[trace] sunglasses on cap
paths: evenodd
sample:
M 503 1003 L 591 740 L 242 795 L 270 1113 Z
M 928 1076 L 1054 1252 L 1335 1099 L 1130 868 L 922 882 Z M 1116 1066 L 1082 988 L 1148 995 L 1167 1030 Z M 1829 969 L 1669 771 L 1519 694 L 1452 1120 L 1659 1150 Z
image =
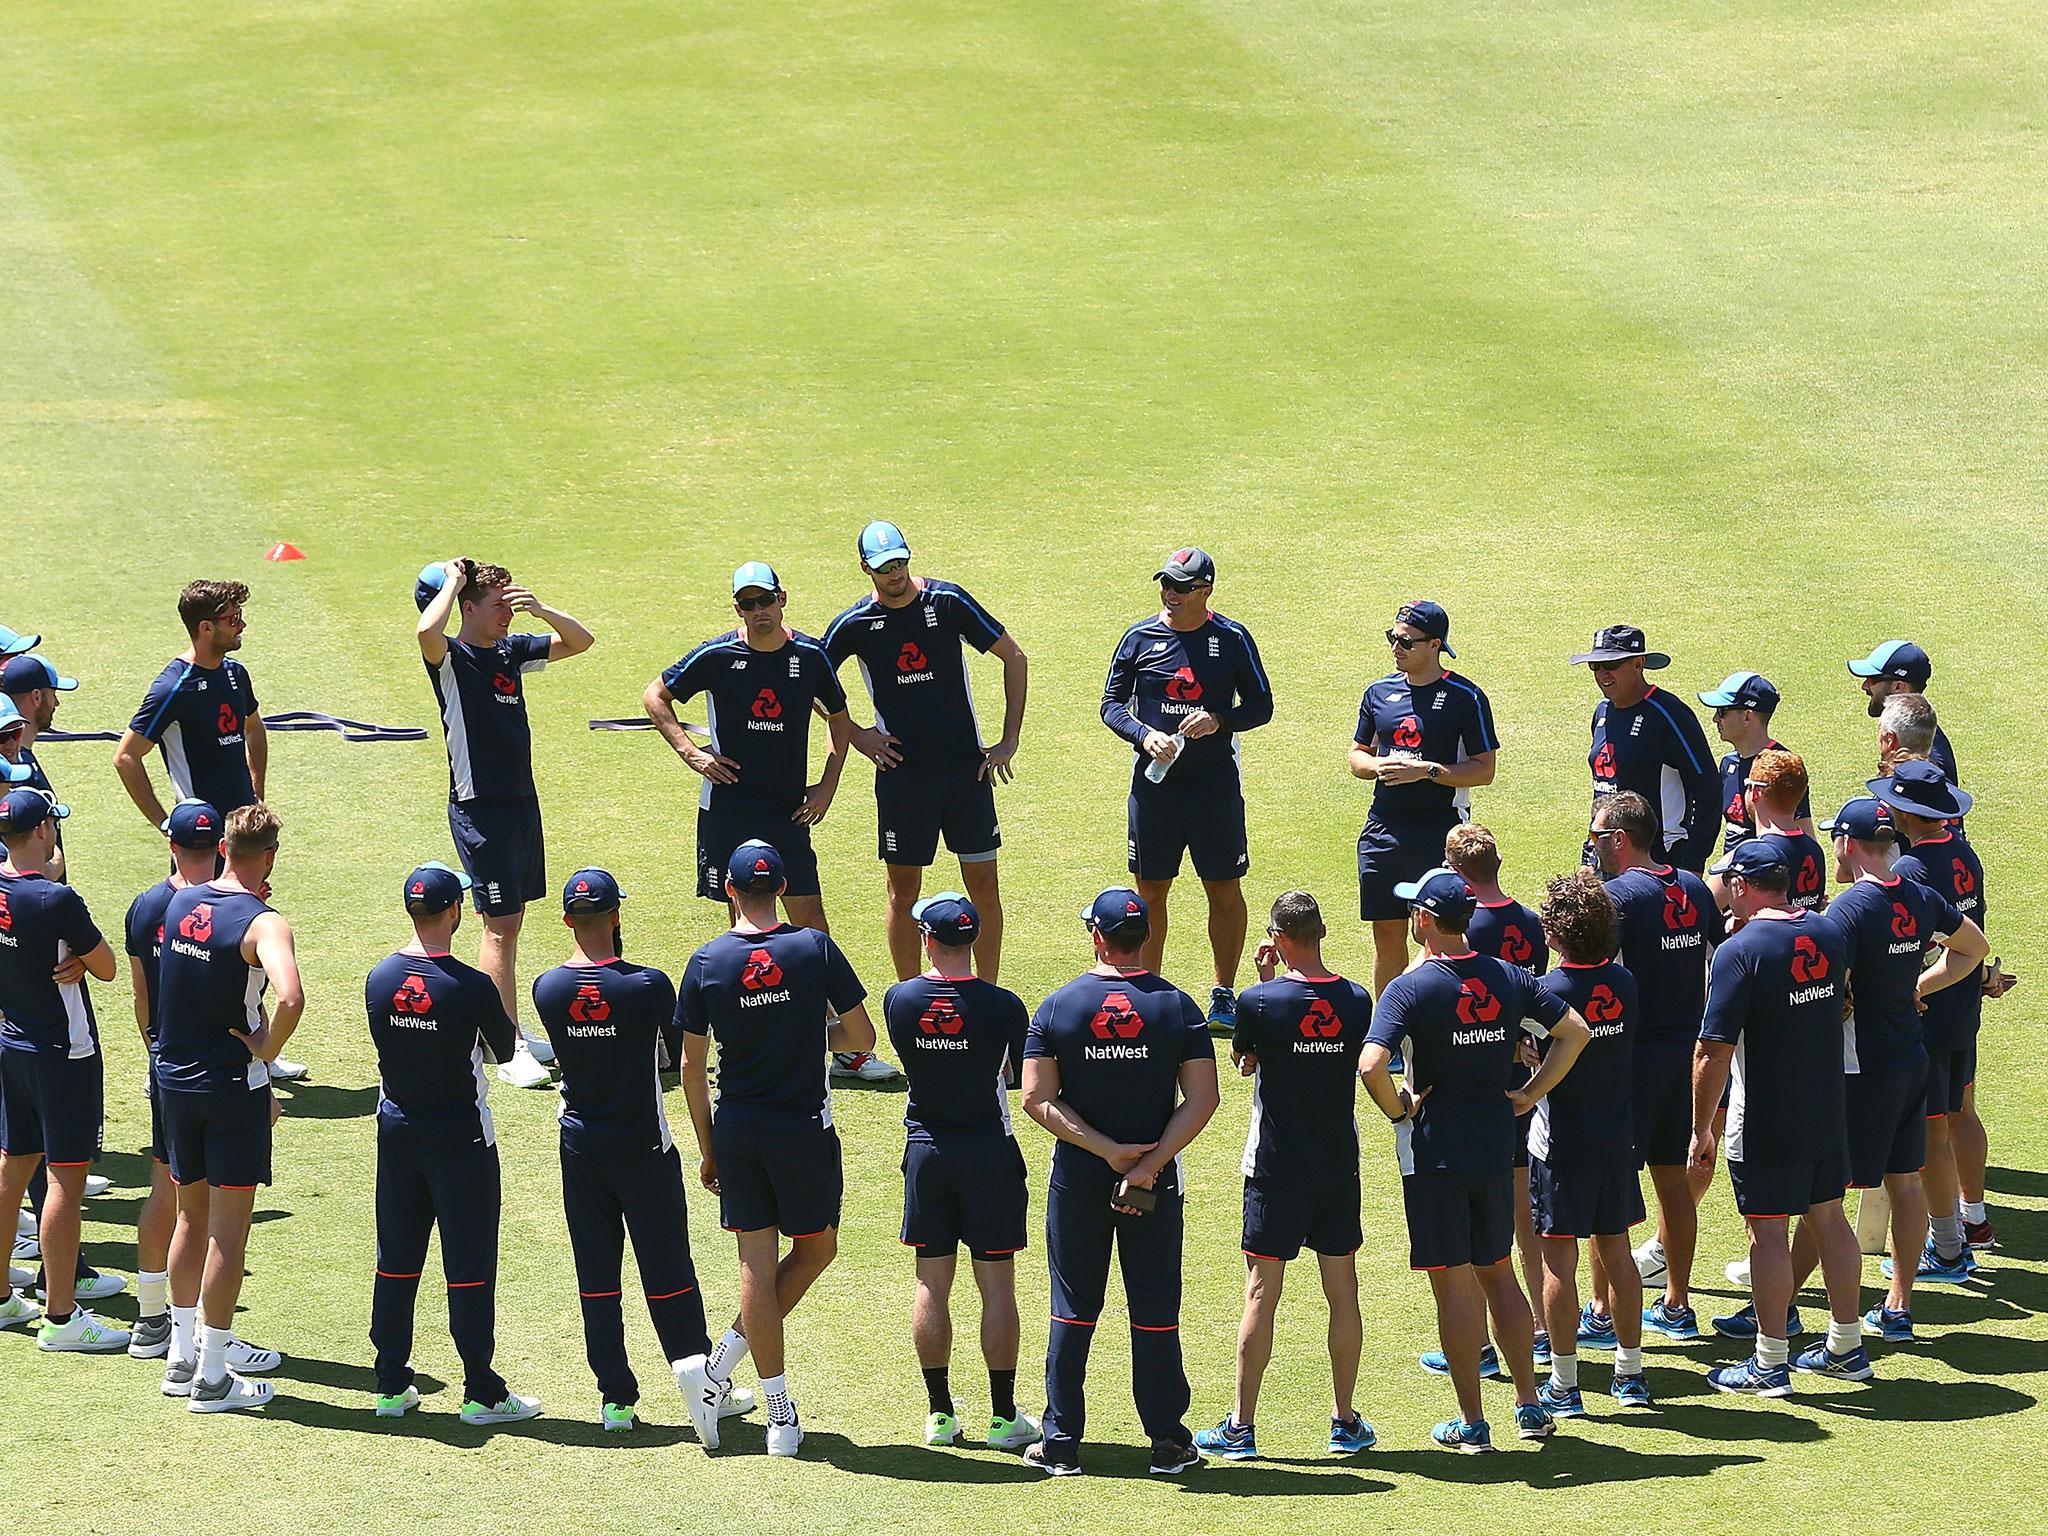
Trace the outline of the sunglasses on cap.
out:
M 778 590 L 756 596 L 739 596 L 734 599 L 736 608 L 743 613 L 748 613 L 773 606 L 783 600 L 783 594 Z
M 1167 577 L 1160 577 L 1160 585 L 1178 594 L 1186 594 L 1211 588 L 1212 583 L 1192 580 L 1178 580 Z

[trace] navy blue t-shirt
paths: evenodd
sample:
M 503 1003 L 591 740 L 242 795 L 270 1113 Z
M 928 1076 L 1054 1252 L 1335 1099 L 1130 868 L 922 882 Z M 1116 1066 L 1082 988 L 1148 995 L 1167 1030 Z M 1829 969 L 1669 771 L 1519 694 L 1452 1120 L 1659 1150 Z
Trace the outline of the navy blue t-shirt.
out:
M 523 681 L 526 674 L 542 670 L 547 665 L 552 636 L 522 632 L 485 647 L 450 638 L 440 665 L 427 664 L 442 718 L 450 769 L 450 800 L 456 802 L 505 798 L 532 798 L 536 795 L 531 766 L 531 736 Z
M 916 594 L 908 604 L 891 609 L 871 594 L 844 611 L 826 630 L 822 643 L 835 668 L 855 658 L 874 706 L 876 727 L 897 738 L 906 768 L 978 766 L 982 748 L 962 641 L 984 654 L 1001 639 L 1005 628 L 959 585 L 919 578 Z
M 212 1092 L 229 1089 L 268 1089 L 268 1070 L 231 1031 L 252 1032 L 262 1024 L 261 999 L 268 982 L 262 964 L 244 960 L 239 950 L 251 923 L 271 909 L 256 895 L 210 882 L 177 890 L 166 908 L 164 923 L 166 938 L 159 963 L 157 1081 L 161 1090 L 177 1092 Z
M 1753 820 L 1750 815 L 1745 789 L 1756 754 L 1745 756 L 1731 752 L 1720 757 L 1719 768 L 1721 814 L 1724 824 L 1724 852 L 1755 835 Z M 1810 798 L 1803 795 L 1796 813 L 1796 819 L 1805 820 L 1811 817 Z M 1773 738 L 1763 750 L 1786 750 Z
M 772 651 L 755 651 L 738 631 L 707 640 L 666 670 L 661 679 L 678 704 L 702 692 L 706 697 L 711 751 L 739 763 L 737 782 L 717 785 L 706 778 L 699 793 L 701 809 L 786 818 L 802 803 L 808 786 L 809 733 L 814 703 L 831 715 L 846 711 L 847 700 L 828 655 L 816 639 L 786 630 L 784 644 Z
M 1719 786 L 1714 759 L 1695 713 L 1675 696 L 1652 686 L 1643 700 L 1627 708 L 1616 708 L 1603 699 L 1593 714 L 1588 760 L 1593 780 L 1594 809 L 1606 795 L 1627 791 L 1642 794 L 1659 820 L 1666 849 L 1686 839 L 1689 856 L 1703 862 L 1719 807 L 1716 801 Z
M 1174 630 L 1160 614 L 1132 626 L 1119 642 L 1109 668 L 1100 707 L 1103 723 L 1134 748 L 1134 789 L 1142 793 L 1216 777 L 1237 781 L 1236 734 L 1268 723 L 1274 712 L 1274 697 L 1255 643 L 1243 626 L 1213 611 L 1204 623 L 1188 633 Z M 1204 709 L 1216 718 L 1220 728 L 1210 735 L 1186 740 L 1166 779 L 1157 785 L 1145 779 L 1142 745 L 1147 729 L 1175 734 L 1186 717 Z
M 247 668 L 230 657 L 217 668 L 204 668 L 186 660 L 171 661 L 151 684 L 130 724 L 132 729 L 158 745 L 179 798 L 206 800 L 224 816 L 256 799 L 247 756 L 245 721 L 260 709 Z
M 1633 1114 L 1633 1034 L 1637 1016 L 1637 988 L 1625 967 L 1611 960 L 1593 964 L 1561 963 L 1560 968 L 1542 979 L 1540 986 L 1585 1018 L 1590 1038 L 1568 1074 L 1536 1107 L 1530 1129 L 1529 1154 L 1554 1167 L 1635 1168 Z
M 784 924 L 763 932 L 728 931 L 696 950 L 685 967 L 674 1019 L 683 1032 L 714 1038 L 718 1047 L 716 1118 L 725 1123 L 768 1126 L 831 1126 L 832 1118 L 826 1067 L 828 1009 L 842 1013 L 864 1002 L 866 992 L 837 943 L 821 931 Z
M 1793 905 L 1813 911 L 1823 910 L 1827 904 L 1827 873 L 1829 865 L 1827 855 L 1814 837 L 1803 832 L 1791 834 L 1773 832 L 1762 834 L 1759 840 L 1769 843 L 1784 855 L 1790 876 L 1790 897 Z
M 1395 672 L 1370 684 L 1362 697 L 1353 741 L 1384 758 L 1397 752 L 1450 766 L 1498 748 L 1499 742 L 1488 698 L 1476 684 L 1448 672 L 1435 682 L 1412 687 L 1404 674 Z M 1375 780 L 1369 814 L 1383 823 L 1440 821 L 1449 816 L 1465 817 L 1470 805 L 1470 790 L 1421 779 L 1404 785 Z
M 1923 884 L 1944 898 L 1961 914 L 1987 930 L 1983 867 L 1972 845 L 1953 827 L 1934 838 L 1917 843 L 1894 864 L 1893 874 Z M 1981 1023 L 1983 966 L 1979 965 L 1969 977 L 1929 996 L 1922 1021 L 1926 1046 L 1931 1050 L 1959 1050 L 1970 1044 Z
M 1841 932 L 1846 946 L 1855 1022 L 1848 1071 L 1873 1073 L 1914 1068 L 1925 1060 L 1923 1023 L 1916 1002 L 1917 984 L 1929 947 L 1960 930 L 1965 918 L 1945 896 L 1925 885 L 1895 874 L 1887 881 L 1859 879 L 1838 893 L 1825 915 Z M 1966 978 L 1955 986 L 1972 985 Z
M 563 1149 L 577 1153 L 630 1149 L 664 1153 L 674 1145 L 662 1103 L 659 1069 L 660 1035 L 675 1006 L 675 986 L 661 970 L 616 959 L 600 964 L 562 964 L 540 975 L 531 988 L 536 1012 L 555 1051 L 560 1077 L 560 1136 Z
M 1179 1102 L 1178 1074 L 1183 1061 L 1215 1058 L 1203 1013 L 1189 996 L 1151 971 L 1112 975 L 1088 972 L 1054 991 L 1041 1003 L 1030 1024 L 1023 1055 L 1054 1060 L 1061 1076 L 1060 1096 L 1089 1125 L 1120 1144 L 1157 1142 Z M 1063 1140 L 1054 1146 L 1054 1179 L 1116 1182 L 1118 1178 L 1101 1158 Z
M 1480 904 L 1474 911 L 1467 928 L 1467 937 L 1472 949 L 1483 955 L 1490 955 L 1541 976 L 1549 969 L 1551 955 L 1538 914 L 1523 903 L 1511 899 L 1498 904 Z
M 1705 1006 L 1710 952 L 1725 936 L 1725 920 L 1700 875 L 1665 866 L 1656 870 L 1641 867 L 1623 872 L 1606 883 L 1619 921 L 1619 958 L 1636 983 L 1638 999 L 1634 1036 L 1640 1042 L 1693 1045 L 1697 1041 Z
M 27 787 L 41 790 L 53 800 L 59 799 L 49 779 L 31 748 L 23 746 L 17 749 L 10 760 L 17 766 L 26 766 L 30 771 L 30 777 L 21 784 L 0 787 L 0 798 L 4 798 L 5 789 Z M 63 833 L 63 821 L 56 822 L 56 846 L 60 851 L 64 848 Z M 0 751 L 0 758 L 7 757 L 6 753 Z
M 1701 1039 L 1735 1046 L 1726 1130 L 1727 1155 L 1732 1161 L 1777 1164 L 1806 1163 L 1843 1147 L 1845 1134 L 1843 1007 L 1848 950 L 1838 929 L 1822 917 L 1797 908 L 1792 918 L 1758 917 L 1747 922 L 1715 950 Z
M 1392 1052 L 1404 1049 L 1409 1071 L 1418 1089 L 1431 1090 L 1417 1108 L 1413 1123 L 1397 1131 L 1402 1172 L 1445 1171 L 1472 1174 L 1506 1173 L 1512 1168 L 1515 1147 L 1514 1112 L 1507 1095 L 1519 1075 L 1516 1054 L 1521 1031 L 1541 1038 L 1565 1016 L 1565 1006 L 1528 971 L 1472 951 L 1460 956 L 1433 957 L 1390 982 L 1379 1000 L 1368 1039 Z
M 73 889 L 42 874 L 0 874 L 0 1049 L 63 1055 L 76 1059 L 94 1056 L 100 1047 L 89 994 L 83 982 L 58 985 L 50 974 L 65 957 L 90 953 L 103 941 L 83 901 Z
M 1011 1128 L 1007 1092 L 1007 1064 L 1021 1063 L 1030 1016 L 1020 996 L 978 977 L 947 977 L 929 973 L 894 984 L 885 995 L 882 1014 L 909 1084 L 904 1120 L 910 1142 L 931 1141 L 978 1135 L 1009 1135 Z
M 1247 988 L 1239 997 L 1232 1043 L 1236 1052 L 1258 1056 L 1249 1129 L 1240 1169 L 1246 1178 L 1283 1178 L 1318 1184 L 1357 1176 L 1358 1148 L 1354 1115 L 1357 1064 L 1372 1021 L 1372 1000 L 1364 988 L 1339 976 L 1307 977 L 1289 973 Z
M 365 1003 L 368 1026 L 377 1054 L 381 1090 L 377 1114 L 380 1131 L 443 1144 L 495 1143 L 494 1128 L 486 1100 L 485 1046 L 499 1063 L 510 1060 L 518 1037 L 491 977 L 448 954 L 424 955 L 400 951 L 380 962 L 365 979 Z
M 139 961 L 144 982 L 148 1017 L 147 1034 L 153 1047 L 159 1027 L 160 958 L 164 939 L 164 918 L 172 898 L 181 887 L 169 876 L 135 897 L 127 912 L 124 924 L 125 951 L 129 956 Z

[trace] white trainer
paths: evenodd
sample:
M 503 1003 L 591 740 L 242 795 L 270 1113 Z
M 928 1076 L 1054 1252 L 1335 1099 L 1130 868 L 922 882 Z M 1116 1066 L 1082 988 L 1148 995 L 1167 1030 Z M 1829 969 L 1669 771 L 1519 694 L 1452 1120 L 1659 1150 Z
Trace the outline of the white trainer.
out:
M 991 1418 L 991 1433 L 985 1442 L 991 1449 L 1014 1450 L 1039 1442 L 1042 1437 L 1041 1425 L 1020 1407 L 1015 1416 L 999 1434 L 993 1432 L 1002 1421 Z
M 224 1357 L 231 1371 L 243 1374 L 264 1374 L 277 1370 L 283 1359 L 280 1351 L 259 1347 L 232 1335 Z
M 42 1315 L 42 1308 L 27 1297 L 10 1290 L 4 1301 L 0 1301 L 0 1328 L 32 1323 Z
M 96 1318 L 83 1305 L 75 1306 L 69 1319 L 60 1324 L 51 1322 L 46 1315 L 38 1328 L 37 1345 L 39 1350 L 53 1352 L 110 1353 L 127 1351 L 130 1340 L 129 1331 L 109 1325 Z
M 89 1276 L 79 1277 L 74 1283 L 74 1295 L 78 1301 L 99 1301 L 126 1291 L 127 1280 L 119 1275 L 101 1272 L 96 1272 Z M 38 1296 L 47 1301 L 47 1284 L 38 1288 Z
M 544 1065 L 552 1065 L 556 1059 L 556 1053 L 549 1039 L 543 1034 L 522 1029 L 520 1035 L 522 1045 L 534 1059 Z
M 17 1261 L 32 1261 L 40 1259 L 40 1248 L 37 1234 L 32 1231 L 15 1238 L 11 1252 L 11 1259 Z
M 271 1081 L 295 1082 L 306 1078 L 309 1074 L 309 1068 L 303 1064 L 280 1056 L 270 1061 L 267 1065 L 268 1076 Z
M 25 1207 L 17 1212 L 16 1237 L 34 1237 L 38 1231 L 37 1219 L 31 1211 Z
M 83 1186 L 83 1194 L 88 1197 L 95 1197 L 105 1194 L 111 1187 L 111 1181 L 108 1177 L 98 1174 L 87 1174 Z
M 197 1375 L 197 1360 L 183 1360 L 167 1357 L 164 1374 L 160 1383 L 160 1393 L 166 1397 L 182 1398 L 189 1397 Z
M 833 1079 L 874 1083 L 896 1081 L 903 1074 L 893 1065 L 871 1051 L 834 1054 L 830 1075 Z
M 1749 1261 L 1745 1259 L 1728 1262 L 1724 1267 L 1724 1275 L 1731 1284 L 1747 1288 L 1751 1282 L 1751 1269 Z
M 274 1386 L 268 1382 L 247 1380 L 229 1371 L 217 1382 L 194 1380 L 187 1398 L 187 1410 L 196 1413 L 214 1413 L 252 1409 L 267 1405 L 274 1397 Z
M 475 1426 L 484 1426 L 523 1421 L 537 1416 L 542 1411 L 539 1399 L 526 1397 L 508 1391 L 506 1398 L 494 1405 L 466 1402 L 458 1413 L 463 1423 Z
M 1642 1280 L 1648 1284 L 1666 1279 L 1668 1268 L 1666 1256 L 1662 1247 L 1654 1239 L 1632 1250 L 1632 1257 Z
M 727 1382 L 725 1392 L 719 1404 L 718 1415 L 720 1419 L 748 1414 L 757 1406 L 755 1393 L 752 1389 Z
M 8 1268 L 9 1285 L 14 1291 L 33 1291 L 35 1280 L 35 1271 L 26 1267 L 10 1264 Z
M 544 1088 L 552 1085 L 552 1078 L 547 1069 L 538 1062 L 522 1041 L 510 1060 L 497 1068 L 500 1081 L 519 1088 Z
M 803 1439 L 803 1430 L 795 1412 L 797 1406 L 795 1400 L 791 1399 L 792 1418 L 785 1424 L 771 1419 L 766 1429 L 766 1447 L 768 1455 L 776 1457 L 793 1457 L 797 1455 Z
M 399 1418 L 418 1405 L 421 1400 L 416 1386 L 409 1385 L 399 1394 L 377 1396 L 374 1412 L 378 1417 Z
M 702 1446 L 713 1451 L 720 1446 L 720 1400 L 726 1395 L 722 1385 L 708 1375 L 708 1356 L 699 1353 L 672 1363 L 672 1371 L 679 1390 L 684 1397 L 688 1414 Z

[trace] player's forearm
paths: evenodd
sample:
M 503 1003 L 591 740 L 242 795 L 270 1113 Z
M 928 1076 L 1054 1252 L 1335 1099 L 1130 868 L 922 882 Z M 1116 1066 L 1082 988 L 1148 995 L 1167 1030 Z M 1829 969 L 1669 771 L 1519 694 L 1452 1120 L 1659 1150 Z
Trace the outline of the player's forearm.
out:
M 564 655 L 576 655 L 588 650 L 595 641 L 592 632 L 573 616 L 544 604 L 537 603 L 532 611 L 555 632 L 562 642 Z
M 115 768 L 130 798 L 153 828 L 160 826 L 166 814 L 156 794 L 142 759 L 125 745 L 115 755 Z
M 264 799 L 267 777 L 268 755 L 267 728 L 259 715 L 251 714 L 244 722 L 245 745 L 254 795 L 260 801 Z
M 1442 766 L 1435 781 L 1443 785 L 1456 788 L 1485 787 L 1495 780 L 1495 756 L 1490 752 L 1463 761 Z
M 1013 744 L 1021 740 L 1021 726 L 1025 714 L 1028 691 L 1028 657 L 1020 650 L 1014 650 L 1003 658 L 1003 681 L 1005 701 L 1002 740 Z
M 1036 1099 L 1027 1091 L 1024 1100 L 1025 1112 L 1057 1139 L 1076 1146 L 1106 1160 L 1118 1144 L 1091 1126 L 1059 1098 Z
M 1733 1047 L 1703 1040 L 1696 1047 L 1693 1071 L 1693 1127 L 1696 1135 L 1709 1133 L 1728 1079 Z
M 444 582 L 422 613 L 416 627 L 416 638 L 428 662 L 438 664 L 445 656 L 447 648 L 446 631 L 458 600 L 458 592 L 453 582 Z
M 1589 1030 L 1576 1012 L 1572 1012 L 1550 1032 L 1550 1046 L 1545 1052 L 1540 1066 L 1522 1092 L 1531 1101 L 1545 1097 L 1569 1072 L 1590 1039 Z
M 712 1143 L 712 1106 L 705 1063 L 700 1059 L 692 1060 L 686 1043 L 682 1083 L 700 1154 L 709 1155 Z
M 1353 743 L 1348 755 L 1348 767 L 1353 777 L 1370 782 L 1377 780 L 1382 760 L 1370 744 Z
M 1252 730 L 1270 722 L 1275 712 L 1275 700 L 1269 691 L 1242 697 L 1237 704 L 1211 711 L 1223 726 L 1234 733 Z
M 658 678 L 643 692 L 643 708 L 656 730 L 678 755 L 687 756 L 693 745 L 675 709 L 676 700 Z
M 1917 996 L 1923 1001 L 1933 994 L 1964 981 L 1974 975 L 1982 959 L 1982 955 L 1972 956 L 1957 948 L 1945 947 L 1939 960 L 1921 973 L 1916 986 Z
M 1218 1096 L 1212 1093 L 1203 1097 L 1184 1097 L 1176 1107 L 1161 1135 L 1156 1149 L 1147 1155 L 1145 1161 L 1162 1169 L 1196 1139 L 1212 1118 L 1218 1106 Z

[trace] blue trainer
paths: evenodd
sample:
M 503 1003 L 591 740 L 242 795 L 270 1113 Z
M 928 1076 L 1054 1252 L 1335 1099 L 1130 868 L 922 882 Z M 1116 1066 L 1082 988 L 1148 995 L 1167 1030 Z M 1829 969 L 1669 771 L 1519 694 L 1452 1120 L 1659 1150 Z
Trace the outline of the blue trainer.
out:
M 1654 1406 L 1645 1375 L 1639 1373 L 1626 1376 L 1617 1375 L 1612 1378 L 1610 1389 L 1618 1405 L 1627 1408 L 1648 1408 Z
M 1548 1410 L 1537 1404 L 1518 1405 L 1514 1413 L 1518 1437 L 1525 1439 L 1540 1439 L 1549 1437 L 1556 1428 L 1556 1421 Z
M 1228 1033 L 1234 1028 L 1236 1013 L 1236 996 L 1232 988 L 1218 985 L 1212 987 L 1210 1005 L 1206 1021 L 1214 1033 Z
M 1792 1396 L 1789 1368 L 1784 1365 L 1766 1368 L 1754 1357 L 1740 1362 L 1715 1368 L 1708 1372 L 1709 1383 L 1723 1393 L 1750 1395 L 1771 1398 L 1783 1398 Z
M 1370 1449 L 1376 1442 L 1376 1434 L 1372 1425 L 1361 1416 L 1355 1414 L 1349 1421 L 1332 1417 L 1328 1447 L 1329 1452 L 1334 1455 L 1350 1455 Z
M 1974 1255 L 1965 1247 L 1954 1259 L 1942 1259 L 1931 1242 L 1923 1250 L 1915 1276 L 1917 1283 L 1963 1284 L 1968 1282 L 1976 1266 Z M 1882 1275 L 1888 1280 L 1894 1277 L 1891 1259 L 1885 1259 L 1881 1266 Z
M 1470 1424 L 1458 1419 L 1436 1424 L 1431 1431 L 1431 1438 L 1440 1447 L 1468 1454 L 1493 1452 L 1494 1448 L 1491 1438 L 1489 1425 L 1483 1420 Z
M 1479 1359 L 1479 1374 L 1482 1379 L 1497 1378 L 1502 1374 L 1496 1349 L 1490 1344 L 1482 1347 Z M 1432 1350 L 1419 1355 L 1419 1362 L 1424 1369 L 1435 1374 L 1448 1374 L 1448 1361 L 1442 1350 Z
M 1582 1307 L 1577 1332 L 1577 1341 L 1581 1347 L 1611 1350 L 1618 1347 L 1612 1320 L 1595 1312 L 1592 1303 L 1588 1302 Z
M 1821 1375 L 1840 1380 L 1860 1382 L 1870 1380 L 1875 1373 L 1864 1347 L 1860 1344 L 1847 1354 L 1838 1355 L 1829 1351 L 1823 1341 L 1793 1357 L 1792 1368 L 1807 1373 Z
M 1863 1325 L 1866 1332 L 1875 1334 L 1888 1343 L 1907 1344 L 1917 1342 L 1910 1311 L 1894 1311 L 1881 1304 L 1864 1315 Z
M 1534 1334 L 1533 1354 L 1534 1362 L 1539 1365 L 1549 1365 L 1553 1359 L 1548 1332 L 1539 1331 Z
M 1725 1337 L 1740 1339 L 1754 1339 L 1759 1334 L 1753 1304 L 1747 1304 L 1736 1313 L 1712 1318 L 1711 1322 L 1715 1331 Z M 1795 1307 L 1788 1311 L 1786 1334 L 1787 1338 L 1804 1333 L 1803 1324 Z
M 1555 1419 L 1585 1416 L 1585 1409 L 1582 1394 L 1579 1388 L 1560 1388 L 1552 1378 L 1542 1383 L 1538 1390 L 1538 1406 Z
M 1650 1307 L 1644 1309 L 1642 1314 L 1643 1326 L 1675 1340 L 1686 1341 L 1699 1339 L 1700 1334 L 1696 1312 L 1689 1306 L 1672 1309 L 1661 1299 Z
M 1226 1459 L 1241 1460 L 1254 1458 L 1257 1454 L 1253 1425 L 1238 1425 L 1232 1416 L 1227 1415 L 1215 1428 L 1197 1431 L 1194 1436 L 1194 1445 L 1199 1451 Z

